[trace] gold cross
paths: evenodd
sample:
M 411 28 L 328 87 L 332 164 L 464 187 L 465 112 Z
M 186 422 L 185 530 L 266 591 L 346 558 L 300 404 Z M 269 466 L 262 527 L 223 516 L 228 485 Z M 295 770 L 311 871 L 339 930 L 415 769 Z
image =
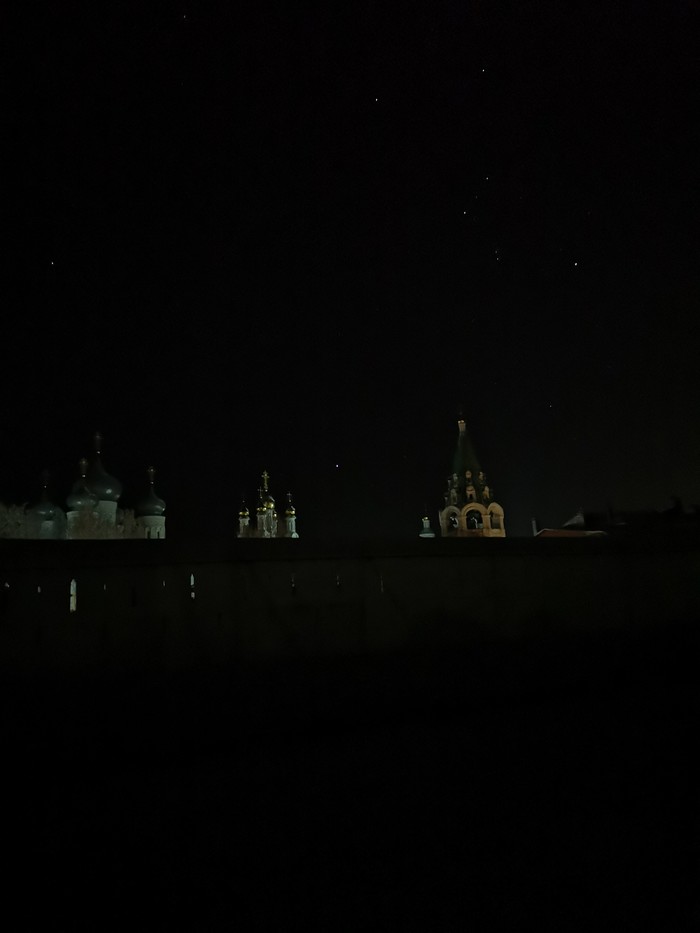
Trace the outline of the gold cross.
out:
M 263 489 L 266 493 L 268 490 L 268 485 L 269 475 L 267 471 L 263 471 L 262 477 L 263 481 Z

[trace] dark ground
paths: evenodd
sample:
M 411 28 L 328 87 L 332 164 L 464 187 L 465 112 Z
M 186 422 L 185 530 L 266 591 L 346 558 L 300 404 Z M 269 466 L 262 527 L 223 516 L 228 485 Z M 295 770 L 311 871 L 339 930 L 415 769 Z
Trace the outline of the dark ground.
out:
M 21 910 L 11 929 L 156 929 L 491 930 L 691 930 L 700 926 L 697 892 L 697 794 L 688 762 L 696 733 L 698 703 L 694 680 L 695 636 L 690 625 L 660 628 L 626 640 L 580 643 L 574 650 L 588 652 L 584 675 L 569 679 L 556 665 L 562 654 L 553 643 L 537 656 L 549 665 L 525 684 L 516 671 L 532 664 L 521 650 L 483 651 L 475 656 L 412 656 L 263 671 L 210 670 L 180 679 L 144 674 L 108 679 L 5 684 L 3 724 L 5 773 L 6 909 L 16 900 Z

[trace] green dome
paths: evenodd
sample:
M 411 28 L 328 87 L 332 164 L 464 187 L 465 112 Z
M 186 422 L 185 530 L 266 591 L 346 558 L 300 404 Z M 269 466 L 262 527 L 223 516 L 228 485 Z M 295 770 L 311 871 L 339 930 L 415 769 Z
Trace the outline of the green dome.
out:
M 152 466 L 148 471 L 150 483 L 148 492 L 140 499 L 136 507 L 136 514 L 140 517 L 148 517 L 163 516 L 166 506 L 165 502 L 156 493 L 154 487 L 154 481 L 155 471 Z
M 99 501 L 98 497 L 88 486 L 86 482 L 86 473 L 87 461 L 83 458 L 80 462 L 80 475 L 74 484 L 70 493 L 66 500 L 69 511 L 73 511 L 95 509 Z
M 97 496 L 99 500 L 117 502 L 122 494 L 122 485 L 117 479 L 106 472 L 103 467 L 98 454 L 95 458 L 88 471 L 86 479 L 90 490 Z

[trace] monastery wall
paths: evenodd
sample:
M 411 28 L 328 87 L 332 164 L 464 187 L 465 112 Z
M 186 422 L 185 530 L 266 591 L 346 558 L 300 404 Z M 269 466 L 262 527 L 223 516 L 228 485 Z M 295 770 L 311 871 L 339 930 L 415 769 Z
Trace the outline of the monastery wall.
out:
M 679 542 L 671 549 L 650 543 L 623 544 L 606 541 L 471 540 L 441 541 L 437 539 L 406 544 L 374 543 L 322 547 L 295 541 L 254 541 L 207 548 L 170 547 L 168 542 L 14 542 L 0 550 L 0 664 L 7 673 L 26 670 L 110 672 L 144 668 L 173 670 L 251 662 L 377 656 L 400 652 L 440 652 L 486 646 L 567 643 L 598 633 L 603 637 L 700 618 L 700 547 Z

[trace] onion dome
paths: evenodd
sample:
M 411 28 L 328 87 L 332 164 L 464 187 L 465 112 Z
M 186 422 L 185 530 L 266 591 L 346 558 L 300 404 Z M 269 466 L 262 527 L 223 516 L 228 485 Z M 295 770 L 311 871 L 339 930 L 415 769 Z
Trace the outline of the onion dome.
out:
M 88 486 L 86 481 L 87 463 L 87 459 L 83 458 L 79 461 L 80 476 L 73 486 L 72 490 L 67 499 L 68 510 L 73 511 L 95 509 L 99 501 L 98 497 Z
M 258 514 L 264 514 L 265 510 L 265 506 L 263 498 L 263 492 L 262 488 L 258 488 L 258 505 L 256 510 Z
M 48 493 L 48 484 L 49 476 L 47 471 L 44 471 L 41 476 L 42 486 L 42 492 L 38 501 L 28 509 L 28 513 L 41 521 L 52 521 L 57 516 L 58 508 L 51 500 Z
M 87 474 L 87 483 L 89 487 L 97 496 L 99 500 L 117 502 L 122 494 L 122 486 L 118 479 L 108 474 L 102 465 L 100 458 L 102 436 L 97 432 L 94 437 L 95 456 Z
M 241 507 L 239 514 L 239 518 L 249 518 L 249 512 L 246 505 L 245 500 L 242 500 Z
M 159 516 L 163 516 L 166 506 L 165 502 L 155 493 L 154 485 L 155 469 L 151 466 L 148 470 L 149 480 L 149 490 L 139 501 L 136 507 L 136 515 L 140 517 Z
M 292 517 L 296 514 L 294 504 L 293 506 L 291 491 L 287 495 L 288 504 L 285 512 L 286 516 Z
M 265 470 L 262 475 L 263 483 L 263 487 L 261 491 L 261 499 L 264 510 L 275 511 L 275 501 L 269 491 L 268 485 L 269 475 Z

